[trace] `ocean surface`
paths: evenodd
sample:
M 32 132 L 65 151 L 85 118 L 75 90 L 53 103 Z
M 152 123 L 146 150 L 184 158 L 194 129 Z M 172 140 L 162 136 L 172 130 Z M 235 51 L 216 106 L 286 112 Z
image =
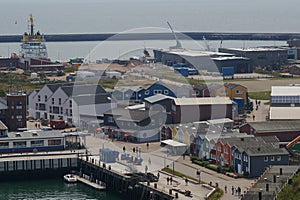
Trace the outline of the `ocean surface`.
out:
M 88 200 L 86 199 L 93 200 L 119 200 L 122 198 L 116 194 L 110 192 L 104 191 L 98 191 L 80 183 L 72 184 L 68 184 L 64 183 L 62 179 L 51 179 L 47 180 L 26 181 L 14 182 L 0 182 L 0 200 L 18 200 L 22 199 L 27 200 Z
M 111 33 L 132 32 L 163 32 L 170 31 L 166 22 L 169 21 L 172 25 L 174 30 L 179 32 L 184 31 L 242 32 L 300 32 L 298 9 L 300 6 L 300 1 L 296 0 L 288 0 L 284 1 L 276 0 L 187 0 L 42 0 L 0 0 L 0 35 L 15 34 L 21 34 L 28 30 L 29 13 L 34 15 L 35 29 L 45 34 L 66 33 L 103 33 L 107 32 Z M 85 57 L 91 60 L 89 53 L 98 46 L 96 55 L 94 59 L 111 58 L 111 59 L 130 54 L 130 52 L 140 49 L 153 47 L 156 48 L 167 48 L 174 45 L 175 41 L 126 41 L 118 42 L 106 41 L 104 42 L 75 42 L 47 43 L 49 57 L 53 60 L 65 60 L 75 57 Z M 223 41 L 222 47 L 251 47 L 265 45 L 284 45 L 286 42 L 270 41 Z M 18 43 L 5 43 L 0 45 L 0 56 L 7 56 L 13 53 L 19 53 L 20 47 Z M 198 44 L 194 45 L 194 41 L 185 41 L 183 48 L 204 49 L 208 46 L 202 41 L 198 41 Z M 217 49 L 220 45 L 220 41 L 208 41 L 211 49 Z

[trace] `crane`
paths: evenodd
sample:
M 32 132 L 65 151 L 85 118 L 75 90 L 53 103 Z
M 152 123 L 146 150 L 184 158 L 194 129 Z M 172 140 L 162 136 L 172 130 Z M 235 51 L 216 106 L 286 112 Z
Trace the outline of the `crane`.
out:
M 34 22 L 32 14 L 30 14 L 30 35 L 33 36 L 34 34 L 33 27 L 34 29 Z
M 168 21 L 167 22 L 167 23 L 175 38 L 176 42 L 176 46 L 170 47 L 171 48 L 178 48 L 176 49 L 182 48 L 182 46 L 175 33 L 172 27 Z

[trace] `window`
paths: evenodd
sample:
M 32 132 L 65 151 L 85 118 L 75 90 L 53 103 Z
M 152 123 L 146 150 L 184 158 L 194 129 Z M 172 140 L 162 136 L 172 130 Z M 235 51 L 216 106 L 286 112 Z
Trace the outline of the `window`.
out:
M 264 159 L 265 162 L 269 161 L 268 160 L 268 156 L 265 156 Z
M 63 114 L 63 109 L 64 108 L 60 107 L 60 114 Z
M 55 102 L 54 98 L 52 98 L 52 104 L 56 103 Z
M 31 141 L 31 147 L 37 147 L 44 146 L 44 140 L 37 140 L 35 141 Z
M 113 123 L 114 121 L 112 116 L 108 116 L 108 121 L 109 123 Z
M 13 147 L 16 148 L 22 148 L 26 147 L 26 141 L 21 141 L 19 142 L 13 142 Z
M 163 92 L 160 90 L 154 90 L 154 94 L 161 94 Z
M 243 91 L 241 90 L 236 90 L 236 94 L 243 94 Z
M 66 114 L 68 117 L 68 109 L 66 109 Z
M 38 103 L 36 103 L 35 106 L 36 108 L 34 109 L 38 110 Z
M 48 140 L 48 146 L 56 146 L 61 145 L 62 141 L 61 143 L 61 139 L 57 139 L 53 140 Z
M 145 95 L 149 95 L 149 90 L 146 90 L 145 93 Z
M 224 148 L 224 153 L 227 154 L 228 154 L 228 149 L 226 148 Z
M 42 100 L 41 99 L 40 95 L 38 95 L 38 101 Z
M 220 90 L 220 94 L 225 95 L 227 94 L 226 90 L 222 90 L 221 92 Z
M 271 156 L 271 161 L 274 161 L 275 159 L 275 157 L 273 156 Z
M 72 106 L 72 100 L 69 100 L 69 105 L 71 109 Z
M 281 156 L 277 156 L 277 161 L 281 161 Z
M 167 95 L 169 94 L 169 91 L 168 90 L 164 90 L 164 94 Z
M 57 99 L 59 100 L 59 105 L 61 105 L 61 98 Z
M 72 109 L 70 109 L 70 116 L 72 116 Z
M 5 149 L 9 148 L 9 142 L 0 142 L 0 149 Z
M 45 98 L 45 102 L 47 102 L 47 95 L 45 95 L 44 98 Z
M 49 107 L 49 112 L 52 113 L 52 106 Z

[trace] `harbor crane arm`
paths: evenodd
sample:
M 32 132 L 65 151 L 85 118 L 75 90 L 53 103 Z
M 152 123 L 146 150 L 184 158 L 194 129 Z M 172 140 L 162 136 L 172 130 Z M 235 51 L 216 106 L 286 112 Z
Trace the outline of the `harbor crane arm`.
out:
M 173 34 L 176 40 L 176 46 L 172 48 L 182 48 L 182 46 L 177 37 L 172 27 L 168 21 L 167 22 L 167 23 Z

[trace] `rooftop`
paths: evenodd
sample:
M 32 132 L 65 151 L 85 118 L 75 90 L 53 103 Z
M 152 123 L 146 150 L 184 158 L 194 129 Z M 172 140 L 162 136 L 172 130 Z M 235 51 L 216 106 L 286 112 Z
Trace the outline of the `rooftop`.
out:
M 171 99 L 169 100 L 175 99 L 175 98 L 161 94 L 157 94 L 152 96 L 151 96 L 144 99 L 146 101 L 150 103 L 153 103 L 161 101 L 167 99 Z
M 0 120 L 0 130 L 7 130 L 8 129 L 4 123 Z
M 300 107 L 270 107 L 270 120 L 300 120 Z M 300 130 L 300 126 L 299 129 L 297 130 Z M 299 123 L 300 125 L 300 122 L 298 122 Z
M 274 131 L 278 132 L 285 131 L 300 131 L 300 121 L 266 121 L 264 122 L 249 122 L 247 123 L 257 131 L 255 132 L 265 132 Z
M 204 98 L 175 98 L 174 101 L 175 105 L 217 105 L 221 104 L 224 105 L 228 104 L 232 104 L 232 101 L 227 97 L 206 97 Z
M 4 137 L 0 138 L 0 141 L 15 140 L 36 139 L 53 138 L 60 138 L 64 137 L 62 133 L 59 131 L 55 130 L 47 131 L 43 131 L 39 129 L 35 129 L 37 130 L 32 130 L 21 132 L 8 132 L 8 137 Z
M 272 86 L 271 92 L 271 96 L 300 96 L 300 85 L 295 85 L 291 86 Z

